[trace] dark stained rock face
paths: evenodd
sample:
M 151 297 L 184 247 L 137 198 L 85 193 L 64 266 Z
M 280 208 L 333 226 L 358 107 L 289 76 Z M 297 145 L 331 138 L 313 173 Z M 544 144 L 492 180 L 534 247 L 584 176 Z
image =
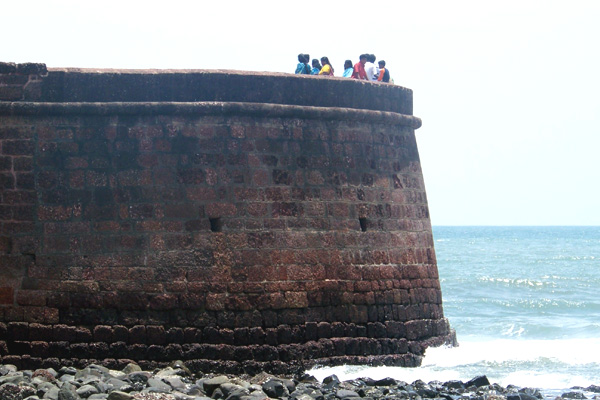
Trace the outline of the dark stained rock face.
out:
M 421 121 L 412 115 L 412 91 L 399 87 L 344 79 L 227 71 L 105 71 L 49 69 L 41 64 L 25 65 L 0 63 L 0 318 L 0 361 L 26 368 L 50 367 L 66 361 L 79 368 L 92 362 L 118 368 L 136 359 L 146 369 L 182 358 L 195 370 L 286 373 L 319 364 L 361 363 L 417 366 L 427 346 L 453 342 L 453 333 L 444 317 L 427 201 L 415 135 Z

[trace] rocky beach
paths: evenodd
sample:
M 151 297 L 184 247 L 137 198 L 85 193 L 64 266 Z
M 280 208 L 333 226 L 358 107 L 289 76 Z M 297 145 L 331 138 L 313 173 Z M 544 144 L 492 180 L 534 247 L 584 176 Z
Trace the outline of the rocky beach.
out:
M 390 378 L 376 380 L 365 378 L 341 381 L 334 375 L 328 376 L 321 382 L 309 374 L 291 377 L 278 376 L 262 373 L 252 376 L 232 376 L 209 374 L 194 374 L 179 360 L 164 368 L 148 371 L 142 370 L 137 364 L 131 363 L 121 370 L 112 370 L 99 365 L 92 364 L 82 369 L 67 366 L 61 367 L 58 371 L 52 368 L 32 370 L 21 370 L 10 364 L 0 365 L 0 400 L 36 400 L 40 399 L 63 400 L 203 400 L 212 399 L 245 400 L 280 399 L 304 400 L 405 399 L 416 400 L 433 399 L 456 400 L 524 400 L 561 399 L 600 399 L 600 387 L 593 385 L 585 388 L 577 387 L 560 394 L 542 393 L 539 389 L 509 385 L 505 387 L 492 383 L 483 375 L 464 382 L 457 380 L 445 382 L 432 381 L 427 383 L 420 380 L 409 383 Z

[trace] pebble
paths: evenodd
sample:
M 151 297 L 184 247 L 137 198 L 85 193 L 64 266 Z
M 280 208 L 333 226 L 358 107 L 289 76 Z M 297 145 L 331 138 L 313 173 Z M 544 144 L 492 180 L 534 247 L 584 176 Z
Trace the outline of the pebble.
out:
M 578 387 L 570 389 L 557 397 L 546 396 L 534 388 L 521 388 L 511 385 L 505 388 L 497 384 L 491 384 L 486 376 L 478 376 L 466 382 L 456 380 L 445 382 L 432 381 L 428 383 L 418 380 L 410 384 L 390 377 L 376 380 L 365 378 L 343 381 L 334 375 L 328 376 L 321 382 L 307 374 L 293 378 L 273 376 L 264 372 L 252 377 L 244 376 L 208 375 L 196 376 L 179 360 L 167 367 L 150 372 L 142 370 L 138 365 L 131 363 L 120 371 L 92 364 L 80 370 L 70 367 L 62 367 L 58 372 L 52 368 L 20 371 L 13 365 L 0 365 L 0 400 L 223 400 L 268 400 L 272 399 L 293 400 L 390 400 L 394 399 L 409 400 L 576 400 L 600 400 L 600 386 L 593 385 L 587 388 Z

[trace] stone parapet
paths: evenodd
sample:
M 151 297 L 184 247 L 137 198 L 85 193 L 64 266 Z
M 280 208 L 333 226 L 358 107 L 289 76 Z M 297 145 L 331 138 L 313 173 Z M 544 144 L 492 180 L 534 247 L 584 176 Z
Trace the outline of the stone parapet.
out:
M 395 112 L 401 114 L 412 115 L 412 90 L 394 85 L 368 82 L 345 78 L 274 73 L 222 70 L 107 70 L 64 68 L 51 68 L 44 80 L 43 89 L 38 101 L 57 102 L 208 102 L 237 102 L 321 107 L 332 107 Z
M 19 64 L 13 63 L 0 62 L 0 101 L 23 101 L 21 100 L 38 101 L 41 97 L 41 81 L 43 77 L 47 77 L 48 73 L 45 64 L 35 63 L 23 63 Z

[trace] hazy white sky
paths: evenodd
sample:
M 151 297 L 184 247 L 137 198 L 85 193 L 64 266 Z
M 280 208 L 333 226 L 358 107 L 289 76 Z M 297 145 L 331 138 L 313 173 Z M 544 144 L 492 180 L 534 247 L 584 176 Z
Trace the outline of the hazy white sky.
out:
M 52 67 L 140 68 L 191 68 L 294 72 L 298 52 L 309 53 L 313 59 L 328 56 L 339 74 L 346 58 L 356 62 L 360 53 L 369 52 L 386 61 L 396 84 L 414 89 L 414 113 L 424 121 L 417 134 L 433 225 L 600 225 L 600 158 L 597 154 L 600 148 L 600 0 L 509 0 L 497 1 L 465 0 L 323 1 L 231 1 L 31 0 L 2 3 L 0 62 L 43 62 Z

